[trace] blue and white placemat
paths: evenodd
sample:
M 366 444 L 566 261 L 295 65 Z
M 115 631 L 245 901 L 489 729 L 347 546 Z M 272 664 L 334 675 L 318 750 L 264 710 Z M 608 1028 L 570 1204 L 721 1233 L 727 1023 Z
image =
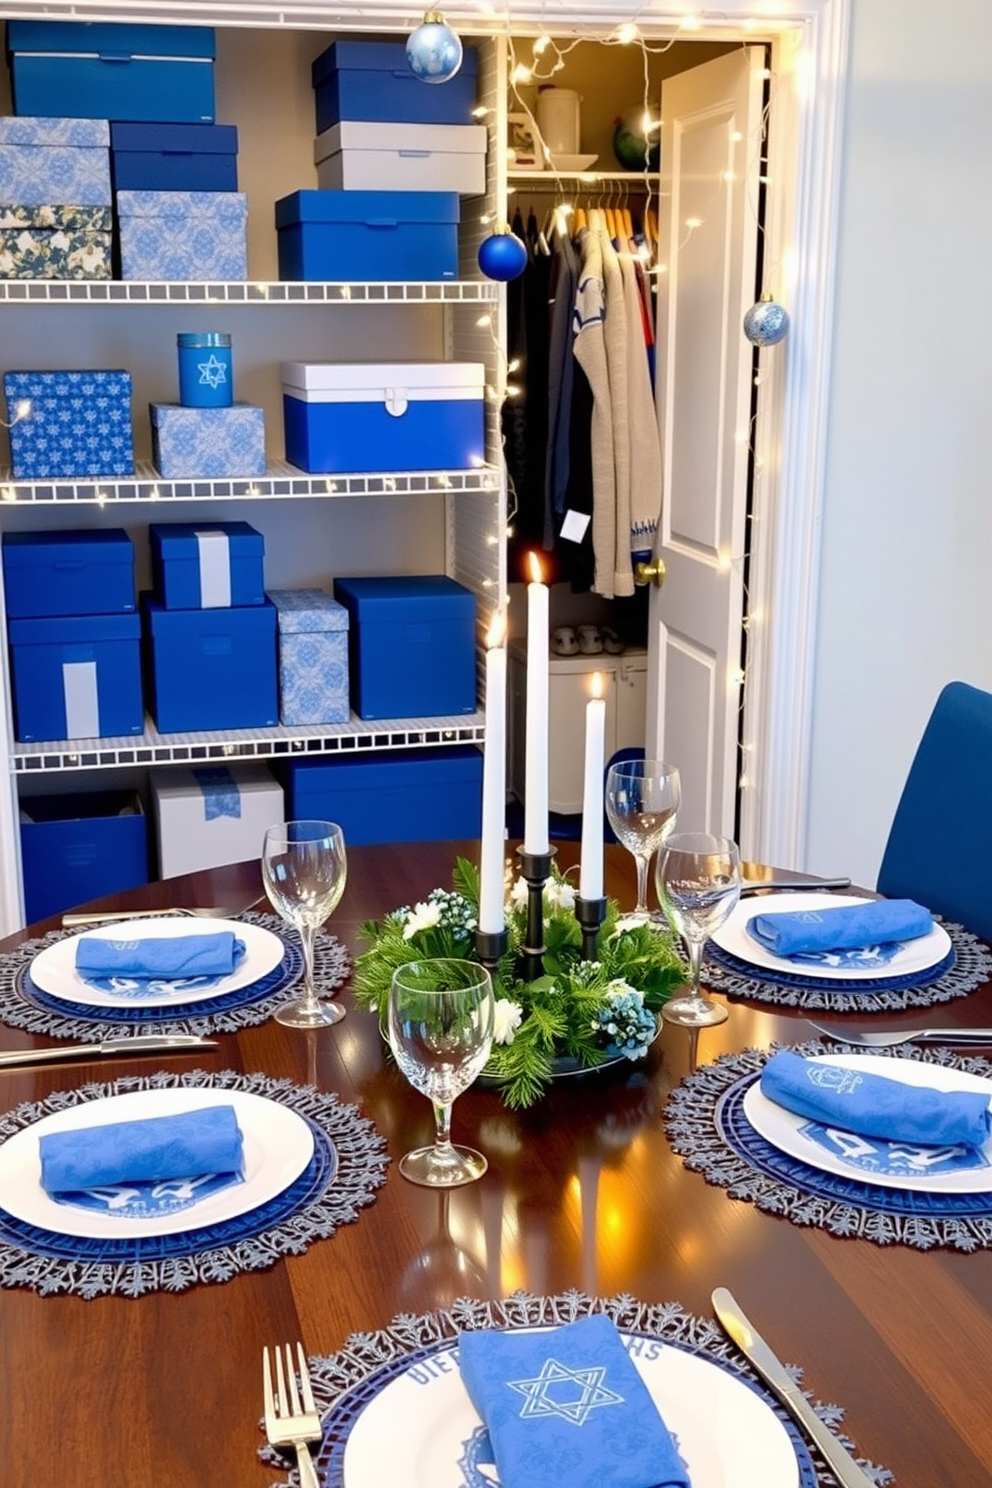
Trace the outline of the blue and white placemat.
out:
M 945 961 L 923 973 L 859 981 L 804 976 L 798 969 L 796 973 L 775 972 L 753 966 L 709 942 L 702 976 L 717 990 L 734 998 L 813 1011 L 846 1012 L 886 1012 L 934 1005 L 967 995 L 992 978 L 992 950 L 973 933 L 956 924 L 940 921 L 952 941 L 952 951 Z
M 238 1273 L 269 1268 L 282 1256 L 303 1254 L 313 1242 L 331 1237 L 340 1225 L 354 1221 L 385 1181 L 388 1160 L 385 1140 L 355 1106 L 342 1103 L 336 1095 L 261 1074 L 242 1075 L 230 1070 L 213 1074 L 198 1069 L 180 1074 L 161 1072 L 59 1091 L 45 1100 L 27 1102 L 0 1116 L 0 1142 L 57 1111 L 135 1091 L 181 1088 L 243 1091 L 283 1104 L 307 1121 L 314 1138 L 314 1156 L 299 1178 L 273 1199 L 235 1218 L 197 1229 L 141 1239 L 98 1240 L 60 1234 L 22 1222 L 0 1206 L 0 1287 L 26 1287 L 42 1295 L 73 1294 L 87 1299 L 106 1294 L 135 1297 L 157 1290 L 178 1292 L 200 1283 L 224 1283 Z
M 387 1329 L 352 1335 L 338 1353 L 310 1359 L 315 1401 L 324 1426 L 324 1440 L 312 1450 L 322 1488 L 344 1488 L 343 1459 L 348 1434 L 363 1409 L 389 1383 L 416 1364 L 451 1348 L 461 1330 L 527 1328 L 561 1326 L 593 1313 L 606 1314 L 623 1332 L 662 1342 L 712 1362 L 752 1389 L 782 1422 L 796 1455 L 800 1488 L 833 1488 L 837 1481 L 816 1449 L 806 1442 L 790 1418 L 714 1321 L 689 1314 L 677 1303 L 644 1304 L 627 1294 L 597 1299 L 576 1290 L 540 1298 L 520 1291 L 503 1300 L 458 1299 L 448 1310 L 397 1316 Z M 486 1431 L 479 1427 L 458 1461 L 462 1488 L 494 1488 L 498 1482 Z M 804 1392 L 818 1415 L 851 1452 L 857 1449 L 840 1428 L 844 1413 L 840 1406 L 822 1404 Z M 276 1451 L 264 1445 L 259 1454 L 263 1461 L 287 1474 L 279 1479 L 278 1488 L 299 1482 L 298 1475 Z M 860 1459 L 871 1481 L 881 1486 L 892 1481 L 892 1472 Z M 789 1372 L 801 1385 L 802 1370 L 790 1365 Z
M 671 1095 L 662 1116 L 671 1145 L 689 1170 L 700 1172 L 708 1182 L 728 1189 L 732 1198 L 744 1200 L 799 1225 L 821 1228 L 839 1236 L 866 1239 L 881 1245 L 902 1244 L 923 1250 L 944 1247 L 968 1252 L 992 1248 L 992 1192 L 969 1194 L 908 1191 L 821 1171 L 779 1150 L 756 1131 L 743 1113 L 744 1098 L 774 1050 L 749 1049 L 740 1053 L 723 1055 L 687 1076 Z M 978 1056 L 963 1057 L 941 1048 L 907 1046 L 881 1051 L 895 1058 L 921 1061 L 955 1068 L 988 1078 L 992 1076 L 992 1064 Z M 849 1045 L 816 1041 L 789 1047 L 803 1056 L 861 1052 Z
M 288 939 L 285 924 L 275 915 L 254 911 L 233 917 L 259 926 L 278 936 L 286 948 L 281 964 L 268 975 L 239 990 L 185 1004 L 151 1007 L 136 1001 L 128 1006 L 110 1007 L 66 1002 L 39 989 L 31 979 L 30 965 L 39 952 L 58 941 L 77 935 L 78 931 L 54 931 L 43 937 L 27 940 L 13 950 L 0 955 L 0 1022 L 50 1037 L 85 1041 L 144 1033 L 228 1033 L 269 1020 L 302 978 L 303 960 L 296 938 Z M 315 982 L 318 996 L 329 996 L 344 982 L 351 968 L 348 953 L 335 936 L 319 931 L 315 939 Z

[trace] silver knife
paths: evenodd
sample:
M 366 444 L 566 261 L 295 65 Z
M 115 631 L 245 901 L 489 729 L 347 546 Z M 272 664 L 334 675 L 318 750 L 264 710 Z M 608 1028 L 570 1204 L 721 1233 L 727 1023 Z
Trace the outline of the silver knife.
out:
M 783 891 L 812 892 L 824 890 L 835 890 L 851 888 L 851 878 L 835 878 L 800 882 L 773 879 L 764 881 L 750 880 L 742 882 L 741 897 L 757 893 L 764 890 Z
M 42 1063 L 54 1063 L 77 1058 L 111 1058 L 123 1055 L 147 1053 L 179 1053 L 216 1049 L 216 1042 L 193 1035 L 142 1035 L 123 1038 L 115 1038 L 92 1044 L 68 1044 L 58 1047 L 6 1052 L 0 1053 L 0 1068 L 18 1067 Z
M 712 1294 L 711 1301 L 717 1317 L 726 1332 L 758 1373 L 820 1451 L 841 1488 L 876 1488 L 871 1479 L 815 1413 L 799 1387 L 767 1344 L 756 1331 L 727 1288 L 717 1288 Z

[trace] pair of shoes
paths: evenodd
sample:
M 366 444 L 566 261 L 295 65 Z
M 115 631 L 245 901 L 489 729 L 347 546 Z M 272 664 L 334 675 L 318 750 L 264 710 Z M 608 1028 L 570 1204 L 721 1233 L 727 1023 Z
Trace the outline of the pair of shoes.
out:
M 581 625 L 577 629 L 578 647 L 582 655 L 593 655 L 602 653 L 604 648 L 603 641 L 599 628 L 593 625 Z
M 604 650 L 610 655 L 619 655 L 624 652 L 625 646 L 616 631 L 610 627 L 601 627 L 600 632 Z
M 580 648 L 579 640 L 573 627 L 562 626 L 557 628 L 552 632 L 551 645 L 554 654 L 562 656 L 569 656 L 577 654 Z

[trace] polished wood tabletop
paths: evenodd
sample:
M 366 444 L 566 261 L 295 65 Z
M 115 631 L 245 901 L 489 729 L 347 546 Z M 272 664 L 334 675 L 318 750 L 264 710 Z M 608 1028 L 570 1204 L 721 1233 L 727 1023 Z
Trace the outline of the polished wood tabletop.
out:
M 189 1058 L 148 1058 L 1 1071 L 0 1110 L 93 1080 L 160 1068 L 257 1071 L 335 1092 L 375 1122 L 394 1162 L 372 1205 L 301 1255 L 215 1285 L 139 1298 L 40 1296 L 24 1287 L 0 1291 L 0 1485 L 4 1488 L 265 1488 L 277 1475 L 258 1461 L 262 1345 L 301 1338 L 311 1355 L 339 1350 L 352 1332 L 386 1327 L 397 1314 L 447 1307 L 457 1296 L 500 1297 L 519 1289 L 543 1296 L 571 1288 L 604 1297 L 626 1292 L 647 1303 L 671 1301 L 708 1318 L 713 1287 L 728 1286 L 782 1359 L 803 1366 L 806 1387 L 820 1400 L 844 1406 L 846 1427 L 864 1456 L 892 1470 L 903 1488 L 989 1488 L 992 1479 L 992 1252 L 923 1251 L 842 1238 L 761 1212 L 687 1169 L 668 1143 L 661 1117 L 668 1095 L 691 1068 L 688 1032 L 666 1025 L 644 1063 L 557 1082 L 549 1095 L 526 1113 L 510 1113 L 493 1090 L 476 1086 L 454 1103 L 453 1135 L 486 1151 L 491 1167 L 482 1181 L 440 1197 L 402 1179 L 395 1162 L 409 1146 L 431 1139 L 432 1111 L 385 1055 L 375 1016 L 355 1008 L 347 984 L 339 995 L 348 1016 L 334 1028 L 305 1033 L 270 1022 L 219 1039 L 217 1051 Z M 362 921 L 449 884 L 455 853 L 477 858 L 476 844 L 352 848 L 347 891 L 327 928 L 354 953 Z M 257 862 L 151 885 L 99 906 L 219 905 L 243 910 L 262 894 Z M 728 1022 L 699 1035 L 699 1063 L 728 1051 L 804 1039 L 813 1032 L 804 1018 L 734 1001 Z M 992 985 L 943 1007 L 885 1017 L 884 1026 L 992 1024 Z M 628 907 L 634 900 L 633 862 L 622 849 L 608 849 L 607 889 Z M 51 1046 L 53 1041 L 2 1027 L 0 1048 Z M 557 858 L 562 867 L 576 860 L 576 844 L 561 843 Z

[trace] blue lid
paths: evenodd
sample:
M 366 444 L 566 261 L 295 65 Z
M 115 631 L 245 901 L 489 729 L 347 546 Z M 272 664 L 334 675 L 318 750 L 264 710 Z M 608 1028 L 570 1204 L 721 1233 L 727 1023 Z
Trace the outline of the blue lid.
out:
M 78 557 L 90 562 L 134 562 L 134 549 L 132 541 L 124 529 L 80 530 L 61 530 L 10 532 L 3 535 L 3 559 L 5 567 L 35 565 L 51 566 L 62 560 L 69 561 Z
M 406 54 L 406 43 L 341 41 L 333 43 L 313 61 L 311 72 L 314 89 L 335 71 L 348 70 L 395 72 L 398 77 L 420 81 L 409 66 Z M 475 47 L 465 47 L 460 72 L 474 76 L 477 69 L 477 53 Z
M 134 611 L 128 613 L 12 619 L 7 622 L 10 645 L 52 645 L 96 642 L 100 641 L 139 640 L 141 632 L 141 621 L 138 613 Z
M 115 152 L 127 151 L 155 153 L 238 154 L 238 131 L 236 126 L 198 123 L 110 121 L 110 143 Z
M 277 229 L 292 226 L 302 222 L 317 222 L 363 224 L 374 227 L 401 223 L 459 223 L 459 197 L 457 193 L 438 191 L 412 192 L 313 189 L 298 191 L 275 202 L 275 216 Z
M 289 762 L 288 769 L 297 799 L 312 790 L 321 791 L 338 784 L 370 789 L 405 783 L 413 785 L 440 778 L 442 783 L 481 780 L 482 755 L 474 745 L 453 745 L 400 751 L 394 753 L 371 751 L 357 753 L 350 751 L 330 758 Z
M 199 333 L 178 333 L 177 338 L 177 346 L 184 348 L 231 347 L 231 337 L 230 333 L 208 332 Z
M 208 521 L 200 523 L 174 523 L 150 524 L 148 530 L 149 540 L 154 550 L 158 550 L 172 558 L 197 556 L 199 549 L 196 539 L 198 533 L 222 533 L 237 545 L 238 552 L 243 553 L 255 552 L 264 553 L 264 535 L 245 521 Z
M 364 623 L 372 619 L 390 624 L 399 617 L 405 621 L 466 619 L 475 615 L 475 595 L 469 590 L 449 577 L 436 575 L 378 576 L 334 579 L 334 593 L 336 598 L 350 608 L 354 606 Z M 397 617 L 396 607 L 401 607 L 402 615 Z
M 216 53 L 215 28 L 165 24 L 60 21 L 56 20 L 12 20 L 7 21 L 6 44 L 7 52 L 89 53 L 104 56 L 145 56 L 149 55 L 214 58 Z

